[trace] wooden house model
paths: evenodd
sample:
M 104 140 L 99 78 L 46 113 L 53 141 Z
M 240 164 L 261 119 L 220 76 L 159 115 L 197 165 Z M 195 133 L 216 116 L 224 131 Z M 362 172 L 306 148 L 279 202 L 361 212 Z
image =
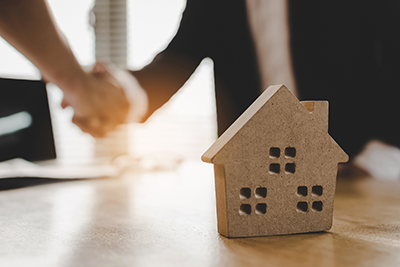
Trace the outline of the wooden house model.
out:
M 328 133 L 328 101 L 311 101 L 301 102 L 283 85 L 275 85 L 268 88 L 221 136 L 202 156 L 202 160 L 214 164 L 218 227 L 218 232 L 225 237 L 243 237 L 290 234 L 329 230 L 332 225 L 334 197 L 338 163 L 348 161 L 348 156 L 332 138 Z

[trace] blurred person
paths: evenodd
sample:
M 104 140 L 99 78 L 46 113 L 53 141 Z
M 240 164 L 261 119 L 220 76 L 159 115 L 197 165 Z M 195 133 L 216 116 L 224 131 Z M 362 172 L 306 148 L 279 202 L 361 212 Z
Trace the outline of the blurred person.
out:
M 285 84 L 296 93 L 300 100 L 330 100 L 330 127 L 329 132 L 356 162 L 362 162 L 355 157 L 370 140 L 381 140 L 366 148 L 363 153 L 372 154 L 381 159 L 378 163 L 364 156 L 364 163 L 357 165 L 377 177 L 387 177 L 400 178 L 400 126 L 397 122 L 400 118 L 398 103 L 399 99 L 395 92 L 400 89 L 400 3 L 395 0 L 378 1 L 374 0 L 359 1 L 353 0 L 340 1 L 296 0 L 279 1 L 271 0 L 202 0 L 188 0 L 177 33 L 164 51 L 160 52 L 149 65 L 140 70 L 130 72 L 147 95 L 148 107 L 141 121 L 145 121 L 151 114 L 165 103 L 181 88 L 204 58 L 208 57 L 213 60 L 218 124 L 218 135 L 222 134 L 239 115 L 271 84 Z M 381 169 L 380 174 L 371 169 Z
M 71 106 L 74 110 L 74 115 L 72 121 L 84 131 L 96 137 L 102 137 L 108 132 L 114 129 L 117 125 L 125 122 L 129 111 L 129 102 L 123 89 L 116 79 L 111 75 L 103 64 L 97 62 L 92 72 L 85 72 L 77 61 L 54 21 L 45 0 L 0 0 L 0 34 L 7 42 L 13 46 L 29 59 L 41 72 L 45 80 L 53 82 L 64 92 L 63 107 Z

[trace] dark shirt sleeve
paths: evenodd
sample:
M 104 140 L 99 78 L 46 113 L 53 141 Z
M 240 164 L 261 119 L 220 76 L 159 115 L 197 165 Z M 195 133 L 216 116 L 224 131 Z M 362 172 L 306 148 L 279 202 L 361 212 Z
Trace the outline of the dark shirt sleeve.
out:
M 131 72 L 137 79 L 148 95 L 149 103 L 149 108 L 145 120 L 156 110 L 169 100 L 184 84 L 189 78 L 203 59 L 208 56 L 207 51 L 208 46 L 207 41 L 208 23 L 204 22 L 204 18 L 207 18 L 207 6 L 201 1 L 188 1 L 182 17 L 178 31 L 166 49 L 158 54 L 151 63 L 140 70 Z
M 361 151 L 365 143 L 372 139 L 378 139 L 390 144 L 400 147 L 400 123 L 392 123 L 400 120 L 398 91 L 400 87 L 400 2 L 396 0 L 377 1 L 373 0 L 360 1 L 326 1 L 306 0 L 302 1 L 290 0 L 289 5 L 292 59 L 298 89 L 301 95 L 301 100 L 318 99 L 327 99 L 330 103 L 330 120 L 329 133 L 345 150 L 352 158 Z
M 254 46 L 248 24 L 245 0 L 188 0 L 180 25 L 176 35 L 166 49 L 156 56 L 154 60 L 140 71 L 132 72 L 149 96 L 149 111 L 145 120 L 157 109 L 170 99 L 188 79 L 202 60 L 206 57 L 213 59 L 214 79 L 217 109 L 218 127 L 218 132 L 220 136 L 257 97 L 261 91 L 259 74 Z

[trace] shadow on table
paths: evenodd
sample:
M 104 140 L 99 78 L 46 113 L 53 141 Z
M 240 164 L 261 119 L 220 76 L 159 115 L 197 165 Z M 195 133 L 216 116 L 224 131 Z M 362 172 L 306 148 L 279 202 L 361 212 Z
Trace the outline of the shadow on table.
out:
M 46 184 L 60 183 L 69 181 L 74 180 L 78 180 L 76 179 L 53 179 L 47 178 L 27 177 L 19 178 L 10 178 L 0 179 L 0 191 L 16 189 L 21 188 L 34 186 Z

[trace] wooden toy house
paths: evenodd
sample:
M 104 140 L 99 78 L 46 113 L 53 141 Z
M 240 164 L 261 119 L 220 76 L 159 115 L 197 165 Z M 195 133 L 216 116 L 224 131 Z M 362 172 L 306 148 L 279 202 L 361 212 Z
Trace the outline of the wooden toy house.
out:
M 268 88 L 226 131 L 202 156 L 202 160 L 214 164 L 218 226 L 218 232 L 227 237 L 243 237 L 290 234 L 329 230 L 332 225 L 334 197 L 338 163 L 348 161 L 348 156 L 331 137 L 328 133 L 328 101 L 313 101 L 301 102 L 283 85 L 275 85 Z

